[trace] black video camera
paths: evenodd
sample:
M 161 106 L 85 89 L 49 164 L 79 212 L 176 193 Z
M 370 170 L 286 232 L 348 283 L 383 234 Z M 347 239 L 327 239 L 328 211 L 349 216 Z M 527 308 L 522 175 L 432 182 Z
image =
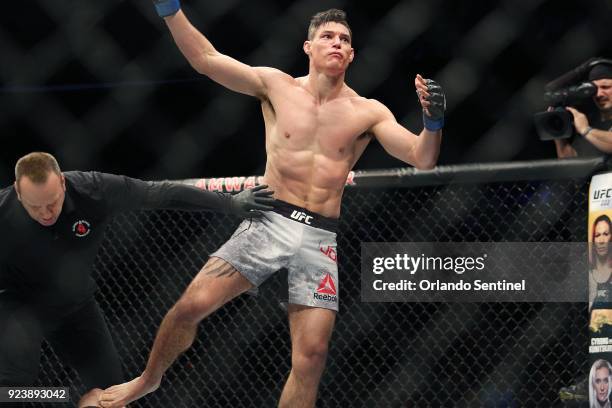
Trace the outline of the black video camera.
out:
M 570 138 L 573 134 L 573 115 L 562 106 L 569 105 L 577 105 L 594 96 L 597 92 L 597 88 L 592 82 L 585 82 L 578 85 L 560 89 L 555 91 L 549 91 L 544 93 L 544 101 L 549 106 L 554 107 L 553 111 L 541 112 L 534 114 L 535 126 L 541 140 L 563 139 Z
M 547 91 L 544 95 L 544 101 L 549 106 L 556 107 L 576 104 L 581 102 L 585 99 L 594 96 L 597 92 L 597 86 L 591 82 L 583 82 L 581 84 L 553 91 Z
M 584 63 L 547 84 L 545 88 L 544 100 L 547 105 L 555 108 L 551 111 L 541 112 L 534 114 L 534 121 L 540 140 L 564 139 L 572 137 L 574 133 L 573 115 L 563 107 L 569 105 L 574 106 L 584 104 L 589 101 L 592 96 L 596 95 L 597 91 L 597 87 L 591 82 L 582 82 L 586 77 L 589 71 L 596 65 L 603 63 L 610 63 L 610 60 L 599 58 L 591 58 Z

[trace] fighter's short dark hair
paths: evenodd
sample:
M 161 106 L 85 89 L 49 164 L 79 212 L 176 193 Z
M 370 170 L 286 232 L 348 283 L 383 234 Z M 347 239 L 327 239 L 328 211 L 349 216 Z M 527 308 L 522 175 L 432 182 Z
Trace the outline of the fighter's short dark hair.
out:
M 317 29 L 323 25 L 330 22 L 335 22 L 344 25 L 348 30 L 350 36 L 352 40 L 352 32 L 348 24 L 347 19 L 346 13 L 342 10 L 338 9 L 331 9 L 317 13 L 310 19 L 310 24 L 308 30 L 308 40 L 312 40 Z

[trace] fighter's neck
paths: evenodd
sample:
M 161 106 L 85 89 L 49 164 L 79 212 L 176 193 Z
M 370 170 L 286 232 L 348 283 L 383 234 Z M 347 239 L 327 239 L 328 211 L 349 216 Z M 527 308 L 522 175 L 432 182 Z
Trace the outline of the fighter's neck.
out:
M 340 96 L 344 90 L 345 86 L 344 79 L 344 73 L 333 76 L 313 70 L 311 69 L 308 75 L 304 77 L 303 86 L 314 96 L 318 103 L 324 103 Z

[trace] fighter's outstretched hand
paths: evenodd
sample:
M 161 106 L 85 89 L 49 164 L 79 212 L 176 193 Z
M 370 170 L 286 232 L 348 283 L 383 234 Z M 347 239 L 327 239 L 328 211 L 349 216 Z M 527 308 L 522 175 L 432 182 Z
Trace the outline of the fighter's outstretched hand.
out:
M 424 78 L 418 73 L 415 78 L 415 87 L 418 98 L 423 110 L 423 119 L 425 128 L 431 131 L 441 130 L 444 125 L 444 115 L 446 108 L 446 100 L 445 95 L 440 85 L 433 80 Z
M 261 216 L 261 211 L 269 211 L 274 209 L 275 200 L 273 197 L 274 191 L 269 190 L 267 185 L 262 184 L 246 190 L 232 196 L 231 195 L 230 213 L 239 217 L 248 218 Z

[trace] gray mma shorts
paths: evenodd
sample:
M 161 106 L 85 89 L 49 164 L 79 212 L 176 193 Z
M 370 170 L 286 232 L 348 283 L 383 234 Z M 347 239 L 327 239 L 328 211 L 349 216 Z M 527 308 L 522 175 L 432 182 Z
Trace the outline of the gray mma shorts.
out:
M 220 258 L 229 263 L 257 288 L 268 278 L 283 267 L 288 270 L 288 303 L 329 309 L 338 311 L 338 279 L 336 233 L 337 219 L 324 217 L 288 203 L 278 201 L 278 207 L 273 211 L 264 212 L 262 217 L 244 220 L 225 244 L 210 256 Z

